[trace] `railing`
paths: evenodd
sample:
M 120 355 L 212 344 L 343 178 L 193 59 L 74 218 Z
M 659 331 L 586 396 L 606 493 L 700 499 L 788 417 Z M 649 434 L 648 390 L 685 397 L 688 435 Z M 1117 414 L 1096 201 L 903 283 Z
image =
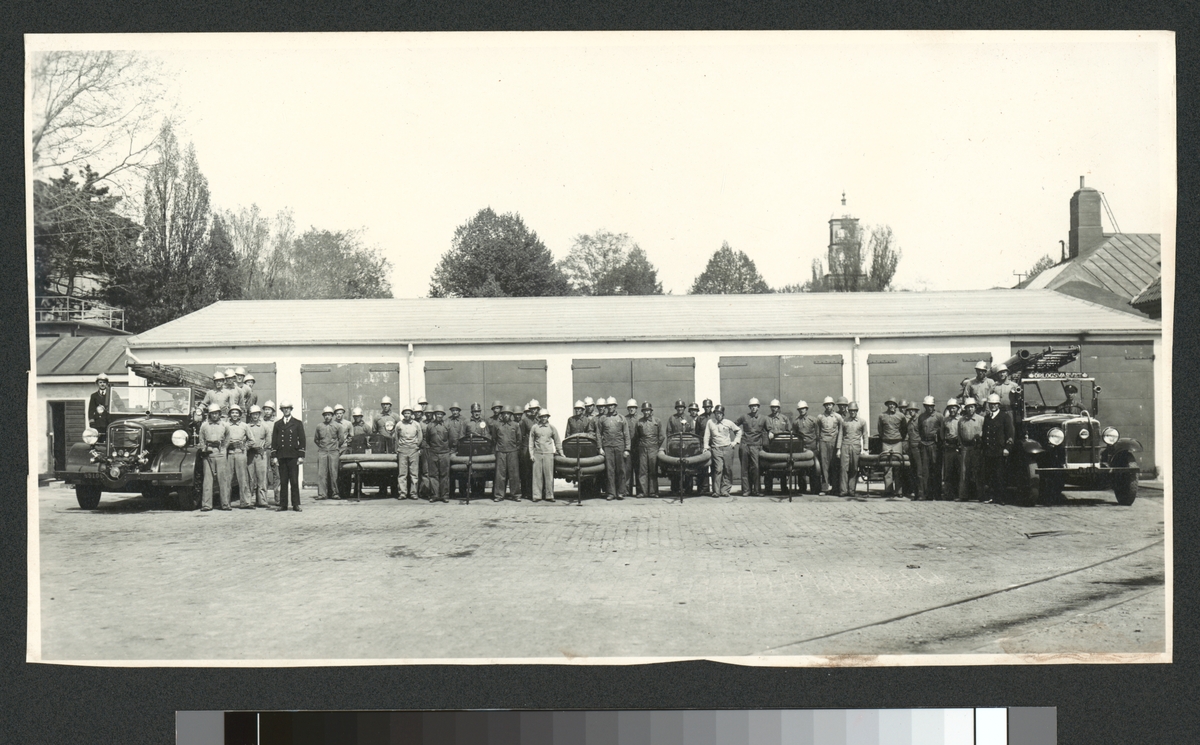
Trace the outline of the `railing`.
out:
M 82 322 L 107 326 L 124 331 L 125 322 L 123 310 L 95 301 L 66 296 L 37 296 L 35 300 L 35 321 L 40 322 Z

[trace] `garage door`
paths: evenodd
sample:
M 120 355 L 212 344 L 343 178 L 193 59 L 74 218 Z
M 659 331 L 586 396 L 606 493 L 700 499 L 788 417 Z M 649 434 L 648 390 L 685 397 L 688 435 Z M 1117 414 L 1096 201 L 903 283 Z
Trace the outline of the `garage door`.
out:
M 947 399 L 960 393 L 962 380 L 974 376 L 974 365 L 981 360 L 991 362 L 991 355 L 982 351 L 959 353 L 915 354 L 872 354 L 867 357 L 870 395 L 869 408 L 861 413 L 871 423 L 873 432 L 875 419 L 886 409 L 884 403 L 888 397 L 920 401 L 927 395 L 935 395 L 940 412 Z
M 472 402 L 480 402 L 486 416 L 490 416 L 490 408 L 493 401 L 498 400 L 507 405 L 523 407 L 530 399 L 536 399 L 546 406 L 546 362 L 542 360 L 492 360 L 488 361 L 430 361 L 425 364 L 425 394 L 430 406 L 440 404 L 448 409 L 456 401 L 466 413 Z
M 823 355 L 819 356 L 788 356 L 780 357 L 780 377 L 779 390 L 783 413 L 794 419 L 797 402 L 801 400 L 808 402 L 814 411 L 820 408 L 818 402 L 826 396 L 831 396 L 835 399 L 843 395 L 843 360 L 841 355 Z
M 277 401 L 276 380 L 276 363 L 258 363 L 254 364 L 238 363 L 210 365 L 187 365 L 183 367 L 200 373 L 209 377 L 217 370 L 223 371 L 228 368 L 244 367 L 248 374 L 253 374 L 255 378 L 255 392 L 258 397 L 259 405 L 269 400 Z
M 774 398 L 778 398 L 780 390 L 780 356 L 756 356 L 754 357 L 721 357 L 719 361 L 720 381 L 720 393 L 719 400 L 726 408 L 727 417 L 734 420 L 747 410 L 747 403 L 751 397 L 760 399 L 764 404 Z
M 590 397 L 594 399 L 611 396 L 618 400 L 619 411 L 623 412 L 628 399 L 633 398 L 642 403 L 649 400 L 661 417 L 668 416 L 676 399 L 683 399 L 691 403 L 696 395 L 694 378 L 695 368 L 694 357 L 681 358 L 657 358 L 581 359 L 573 360 L 573 401 Z
M 1138 440 L 1145 449 L 1138 459 L 1144 473 L 1154 474 L 1157 466 L 1154 456 L 1154 407 L 1153 374 L 1154 356 L 1152 342 L 1086 342 L 1081 345 L 1081 354 L 1076 363 L 1062 369 L 1083 372 L 1096 378 L 1096 383 L 1101 387 L 1100 404 L 1098 417 L 1104 425 L 1115 427 L 1123 437 L 1131 437 Z M 1013 342 L 1013 351 L 1023 348 L 1035 351 L 1044 348 L 1046 344 L 1025 344 Z M 1066 341 L 1060 346 L 1067 346 L 1072 342 Z
M 308 446 L 304 466 L 303 480 L 306 485 L 315 485 L 317 474 L 316 448 L 312 440 L 316 425 L 322 421 L 321 412 L 325 406 L 345 405 L 348 412 L 359 406 L 364 410 L 364 421 L 370 421 L 380 414 L 380 402 L 383 396 L 390 396 L 395 404 L 393 411 L 398 411 L 404 403 L 399 399 L 400 387 L 399 363 L 372 364 L 366 363 L 301 365 L 301 418 L 304 423 Z

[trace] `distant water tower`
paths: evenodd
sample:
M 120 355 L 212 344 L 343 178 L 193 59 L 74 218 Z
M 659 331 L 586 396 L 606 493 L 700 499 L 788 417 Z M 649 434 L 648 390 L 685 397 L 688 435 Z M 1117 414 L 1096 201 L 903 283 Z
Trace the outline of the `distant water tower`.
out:
M 851 215 L 846 203 L 846 195 L 844 190 L 841 197 L 840 205 L 835 207 L 829 222 L 830 236 L 827 257 L 828 272 L 825 276 L 826 289 L 830 291 L 857 291 L 865 275 L 860 273 L 862 244 L 859 228 L 859 219 Z

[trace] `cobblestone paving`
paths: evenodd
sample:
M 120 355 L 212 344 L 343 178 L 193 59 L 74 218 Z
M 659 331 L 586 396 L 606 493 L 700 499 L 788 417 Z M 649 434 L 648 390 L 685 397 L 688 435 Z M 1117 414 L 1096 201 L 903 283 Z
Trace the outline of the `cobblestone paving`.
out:
M 1026 652 L 1039 627 L 1134 594 L 1155 621 L 1134 624 L 1053 639 L 1066 652 L 1162 651 L 1163 563 L 1163 499 L 1152 490 L 1127 509 L 1101 493 L 1073 493 L 1068 505 L 1037 508 L 865 498 L 724 499 L 585 501 L 584 505 L 479 502 L 468 505 L 386 500 L 304 502 L 304 512 L 246 511 L 177 513 L 139 497 L 105 496 L 98 511 L 79 511 L 72 490 L 52 485 L 39 490 L 43 660 L 183 659 L 532 658 L 1002 652 L 1016 634 Z M 1076 588 L 1065 593 L 1061 579 L 979 601 L 858 632 L 848 630 L 1105 561 L 1141 549 L 1138 553 L 1071 576 Z

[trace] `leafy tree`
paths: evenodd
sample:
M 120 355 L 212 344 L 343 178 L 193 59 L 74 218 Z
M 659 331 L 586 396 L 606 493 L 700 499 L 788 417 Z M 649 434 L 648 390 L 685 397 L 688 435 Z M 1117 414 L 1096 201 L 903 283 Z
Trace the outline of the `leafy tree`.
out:
M 349 298 L 390 298 L 392 294 L 388 276 L 391 270 L 390 263 L 375 251 L 363 245 L 359 234 L 354 231 L 330 231 L 312 227 L 291 242 L 287 259 L 287 269 L 270 288 L 271 297 L 306 299 Z
M 594 289 L 594 295 L 646 295 L 663 294 L 662 283 L 657 280 L 657 270 L 649 261 L 643 249 L 635 245 L 626 258 L 625 261 L 601 277 Z
M 569 294 L 570 286 L 567 278 L 555 263 L 552 255 L 535 233 L 526 226 L 517 213 L 496 214 L 489 206 L 455 230 L 451 249 L 443 255 L 434 271 L 430 284 L 430 297 L 543 296 L 559 296 Z
M 627 233 L 614 233 L 601 229 L 590 235 L 578 234 L 567 256 L 561 263 L 560 267 L 570 282 L 575 293 L 583 295 L 598 295 L 597 287 L 605 278 L 624 264 L 631 249 L 637 247 Z
M 157 64 L 133 52 L 83 50 L 39 52 L 30 54 L 30 106 L 32 161 L 36 172 L 90 163 L 101 168 L 94 181 L 104 181 L 125 170 L 143 168 L 155 150 L 153 123 L 162 100 Z
M 236 210 L 224 210 L 220 216 L 224 224 L 228 226 L 228 235 L 237 258 L 241 279 L 243 294 L 246 298 L 259 297 L 264 294 L 265 280 L 265 266 L 271 247 L 271 220 L 262 214 L 257 204 L 252 204 L 249 208 L 243 207 Z
M 200 169 L 194 148 L 190 145 L 182 153 L 169 121 L 163 125 L 156 143 L 158 161 L 150 168 L 144 190 L 145 225 L 140 244 L 113 274 L 113 281 L 103 292 L 110 303 L 126 309 L 126 328 L 136 332 L 150 328 L 199 309 L 217 300 L 236 298 L 241 294 L 236 274 L 237 260 L 226 226 L 221 224 L 213 231 L 208 183 Z
M 770 288 L 757 269 L 754 262 L 742 251 L 734 251 L 726 241 L 710 258 L 704 271 L 695 279 L 690 294 L 745 294 L 770 292 Z
M 1037 260 L 1025 273 L 1025 281 L 1031 280 L 1047 269 L 1056 266 L 1059 262 L 1048 253 Z
M 82 296 L 93 295 L 107 283 L 110 275 L 136 245 L 142 227 L 114 211 L 121 198 L 110 195 L 108 187 L 97 186 L 98 174 L 85 164 L 80 184 L 69 169 L 64 169 L 61 177 L 47 181 L 35 181 L 33 186 L 34 216 L 35 295 L 52 294 Z

